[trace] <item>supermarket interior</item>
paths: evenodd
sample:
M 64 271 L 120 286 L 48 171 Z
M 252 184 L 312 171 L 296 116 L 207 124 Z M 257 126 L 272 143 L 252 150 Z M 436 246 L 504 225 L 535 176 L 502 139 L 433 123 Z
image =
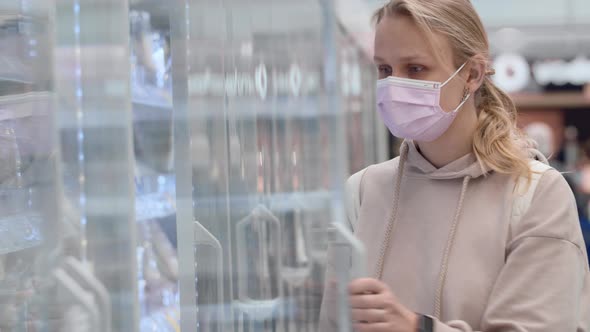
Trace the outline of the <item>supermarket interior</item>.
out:
M 248 331 L 317 331 L 329 242 L 338 243 L 361 255 L 363 250 L 349 231 L 336 225 L 345 223 L 344 191 L 346 177 L 370 165 L 397 157 L 401 141 L 393 137 L 377 116 L 375 96 L 377 73 L 373 60 L 374 29 L 370 19 L 382 0 L 0 0 L 0 295 L 0 331 L 140 331 Z M 590 245 L 590 0 L 472 0 L 484 23 L 490 39 L 495 83 L 513 97 L 518 109 L 518 126 L 538 143 L 538 149 L 549 158 L 551 166 L 562 172 L 575 194 L 582 232 Z M 342 270 L 342 280 L 353 277 L 354 271 Z

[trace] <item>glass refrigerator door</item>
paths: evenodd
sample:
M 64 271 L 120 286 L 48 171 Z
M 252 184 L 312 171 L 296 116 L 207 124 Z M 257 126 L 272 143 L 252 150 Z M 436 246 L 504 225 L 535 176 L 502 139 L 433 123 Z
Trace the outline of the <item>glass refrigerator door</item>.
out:
M 342 193 L 348 161 L 339 79 L 340 71 L 336 23 L 330 1 L 307 0 L 303 1 L 272 0 L 254 1 L 230 0 L 186 2 L 177 8 L 172 25 L 173 88 L 175 115 L 175 144 L 177 180 L 177 214 L 181 317 L 181 329 L 188 330 L 198 325 L 200 331 L 317 331 L 324 286 L 328 242 L 332 240 L 341 244 L 349 256 L 361 257 L 362 250 L 344 227 L 333 226 L 344 224 Z M 341 292 L 342 316 L 341 332 L 350 330 L 345 296 Z M 345 265 L 340 272 L 340 285 L 345 285 L 353 272 Z

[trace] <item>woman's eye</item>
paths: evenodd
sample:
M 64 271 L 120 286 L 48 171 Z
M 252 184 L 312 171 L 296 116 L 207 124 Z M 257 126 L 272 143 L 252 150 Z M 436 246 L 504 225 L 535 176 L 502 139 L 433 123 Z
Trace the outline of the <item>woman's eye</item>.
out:
M 420 65 L 410 65 L 408 68 L 408 72 L 411 74 L 415 74 L 422 73 L 425 69 L 425 67 Z
M 378 69 L 380 77 L 388 77 L 392 75 L 392 70 L 390 66 L 379 66 Z

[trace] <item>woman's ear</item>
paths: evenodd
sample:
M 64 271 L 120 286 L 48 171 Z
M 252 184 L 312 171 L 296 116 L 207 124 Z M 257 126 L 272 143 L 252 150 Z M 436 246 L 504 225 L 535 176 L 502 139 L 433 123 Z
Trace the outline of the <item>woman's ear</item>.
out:
M 470 90 L 471 93 L 475 93 L 482 85 L 485 78 L 487 74 L 487 66 L 484 57 L 480 56 L 474 56 L 470 61 L 468 67 L 469 71 L 466 83 L 466 87 Z

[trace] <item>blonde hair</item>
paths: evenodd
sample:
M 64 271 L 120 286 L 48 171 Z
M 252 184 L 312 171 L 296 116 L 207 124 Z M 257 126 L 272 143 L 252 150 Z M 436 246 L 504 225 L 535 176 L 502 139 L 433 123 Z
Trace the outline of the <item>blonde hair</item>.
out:
M 478 124 L 473 140 L 473 151 L 481 166 L 500 173 L 527 177 L 529 184 L 532 178 L 527 150 L 531 143 L 518 128 L 516 123 L 517 113 L 515 104 L 509 96 L 495 85 L 490 77 L 494 69 L 488 69 L 482 85 L 475 95 L 477 107 L 480 111 L 478 115 Z M 479 16 L 469 0 L 392 0 L 376 12 L 373 19 L 375 24 L 379 23 L 385 15 L 403 15 L 412 18 L 419 28 L 425 32 L 434 47 L 433 39 L 435 31 L 447 36 L 453 49 L 454 63 L 456 67 L 470 60 L 483 62 L 489 68 L 489 43 L 485 29 Z

